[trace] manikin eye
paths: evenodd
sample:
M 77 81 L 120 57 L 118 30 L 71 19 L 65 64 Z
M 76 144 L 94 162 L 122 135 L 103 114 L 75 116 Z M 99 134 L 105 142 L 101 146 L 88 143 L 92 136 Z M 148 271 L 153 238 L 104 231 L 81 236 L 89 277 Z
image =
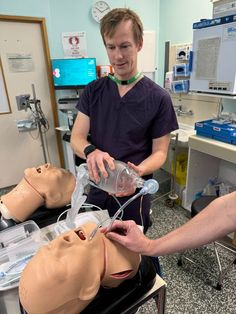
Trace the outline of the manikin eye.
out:
M 77 232 L 76 230 L 76 233 L 81 240 L 86 240 L 86 237 L 83 231 L 82 230 L 78 230 Z

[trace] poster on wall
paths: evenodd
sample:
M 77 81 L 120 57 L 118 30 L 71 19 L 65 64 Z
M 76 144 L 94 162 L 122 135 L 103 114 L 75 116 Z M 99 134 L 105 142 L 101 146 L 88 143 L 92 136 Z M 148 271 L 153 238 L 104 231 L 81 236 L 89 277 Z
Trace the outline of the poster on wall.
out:
M 64 53 L 64 58 L 83 58 L 87 57 L 87 50 L 86 33 L 83 31 L 79 32 L 70 32 L 62 33 L 62 42 Z
M 10 72 L 30 72 L 34 71 L 34 66 L 33 57 L 31 53 L 8 53 L 7 56 L 9 68 Z

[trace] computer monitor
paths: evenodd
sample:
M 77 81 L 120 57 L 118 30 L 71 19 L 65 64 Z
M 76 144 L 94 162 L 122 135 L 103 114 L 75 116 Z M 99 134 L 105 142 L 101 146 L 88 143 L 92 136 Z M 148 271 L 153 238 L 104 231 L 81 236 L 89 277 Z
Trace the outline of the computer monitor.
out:
M 53 76 L 54 85 L 55 89 L 76 89 L 83 88 L 89 83 L 97 78 L 96 71 L 96 58 L 75 58 L 73 59 L 55 59 L 51 60 L 52 64 Z

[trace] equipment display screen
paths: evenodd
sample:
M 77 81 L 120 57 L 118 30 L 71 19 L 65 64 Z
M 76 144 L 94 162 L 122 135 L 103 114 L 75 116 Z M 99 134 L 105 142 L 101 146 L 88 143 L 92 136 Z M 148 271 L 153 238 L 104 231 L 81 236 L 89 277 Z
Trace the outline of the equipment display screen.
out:
M 89 83 L 97 78 L 96 71 L 96 58 L 79 58 L 77 59 L 55 59 L 51 60 L 52 64 L 53 76 L 54 85 L 55 89 L 76 88 L 83 88 Z

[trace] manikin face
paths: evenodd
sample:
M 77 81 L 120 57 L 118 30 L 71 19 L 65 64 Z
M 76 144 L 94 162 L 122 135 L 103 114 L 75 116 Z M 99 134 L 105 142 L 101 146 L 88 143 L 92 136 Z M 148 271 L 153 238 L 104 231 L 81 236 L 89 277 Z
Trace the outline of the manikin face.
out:
M 40 166 L 36 168 L 27 168 L 24 172 L 24 177 L 29 184 L 42 195 L 45 200 L 45 204 L 48 208 L 64 206 L 66 204 L 70 203 L 72 193 L 75 187 L 75 179 L 74 175 L 67 170 L 60 168 L 55 167 L 50 164 L 46 164 Z
M 97 224 L 89 223 L 83 226 L 62 234 L 47 245 L 40 249 L 36 255 L 31 260 L 24 270 L 20 280 L 20 298 L 23 305 L 27 312 L 32 313 L 47 313 L 53 311 L 52 313 L 64 313 L 57 310 L 66 304 L 66 308 L 75 306 L 76 312 L 64 312 L 67 313 L 78 313 L 78 303 L 89 301 L 95 296 L 100 286 L 101 277 L 103 276 L 104 266 L 104 249 L 103 236 L 99 231 L 91 241 L 88 237 Z M 67 304 L 68 302 L 72 302 L 72 304 Z
M 19 286 L 19 292 L 20 300 L 25 310 L 30 314 L 78 314 L 91 302 L 96 295 L 101 283 L 108 287 L 115 287 L 125 280 L 134 276 L 138 269 L 140 261 L 140 256 L 113 242 L 106 238 L 104 234 L 99 230 L 91 240 L 90 237 L 91 233 L 97 225 L 91 222 L 61 235 L 55 239 L 48 245 L 41 248 L 28 264 L 21 275 Z
M 113 66 L 116 77 L 122 80 L 127 80 L 134 76 L 137 72 L 137 55 L 139 51 L 140 51 L 142 47 L 142 43 L 137 44 L 134 39 L 132 27 L 132 21 L 128 20 L 129 21 L 123 21 L 119 23 L 115 32 L 111 39 L 105 35 L 104 37 L 106 45 L 107 54 L 111 65 Z

